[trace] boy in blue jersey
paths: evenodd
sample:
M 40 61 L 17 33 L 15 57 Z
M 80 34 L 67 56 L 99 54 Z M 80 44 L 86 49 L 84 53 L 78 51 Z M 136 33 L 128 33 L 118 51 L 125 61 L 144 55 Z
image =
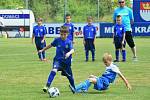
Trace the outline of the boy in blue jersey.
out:
M 66 14 L 66 24 L 65 22 L 64 26 L 67 26 L 69 30 L 69 33 L 67 37 L 69 39 L 74 43 L 74 26 L 71 22 L 71 15 L 70 14 Z
M 111 54 L 107 53 L 105 53 L 103 57 L 103 61 L 106 66 L 106 70 L 105 71 L 102 75 L 103 76 L 96 77 L 98 76 L 90 75 L 88 79 L 81 83 L 75 86 L 75 91 L 70 85 L 70 88 L 72 91 L 74 93 L 87 92 L 89 88 L 92 85 L 90 84 L 94 84 L 94 89 L 98 90 L 99 91 L 107 90 L 109 87 L 110 83 L 113 83 L 116 78 L 117 75 L 119 75 L 124 82 L 127 88 L 130 89 L 131 89 L 131 87 L 128 81 L 125 77 L 120 71 L 118 67 L 112 63 L 112 58 Z
M 33 27 L 32 42 L 33 43 L 34 38 L 35 40 L 35 42 L 37 50 L 38 51 L 42 49 L 46 46 L 45 36 L 47 32 L 46 27 L 42 25 L 42 18 L 38 18 L 37 20 L 37 24 L 39 24 Z M 45 51 L 44 51 L 40 53 L 38 53 L 38 55 L 40 60 L 42 61 L 46 61 L 45 55 Z
M 136 51 L 136 47 L 131 33 L 132 31 L 131 24 L 133 24 L 134 20 L 133 13 L 132 9 L 126 6 L 125 5 L 125 0 L 118 0 L 119 7 L 118 7 L 114 10 L 113 19 L 115 24 L 116 22 L 116 17 L 117 15 L 121 15 L 122 17 L 122 23 L 124 26 L 126 31 L 126 35 L 125 38 L 127 43 L 131 49 L 133 54 L 133 60 L 136 61 L 137 59 Z
M 126 61 L 126 57 L 125 42 L 125 29 L 123 24 L 122 26 L 122 21 L 121 23 L 122 19 L 121 15 L 118 15 L 116 18 L 116 25 L 114 26 L 113 41 L 114 45 L 115 43 L 115 47 L 116 51 L 115 49 L 116 60 L 113 61 L 115 62 L 119 62 L 119 51 L 121 51 L 122 55 L 122 61 L 125 62 Z
M 91 51 L 92 55 L 92 61 L 95 61 L 95 44 L 94 43 L 96 35 L 96 28 L 93 24 L 92 26 L 93 18 L 90 16 L 88 17 L 87 18 L 88 25 L 84 26 L 83 31 L 83 42 L 85 49 L 86 60 L 84 61 L 88 61 L 89 55 L 89 49 Z
M 72 75 L 71 63 L 72 53 L 74 53 L 73 44 L 72 46 L 72 41 L 67 38 L 69 32 L 68 27 L 64 26 L 61 26 L 60 31 L 60 37 L 56 38 L 51 44 L 39 51 L 39 53 L 40 53 L 52 47 L 56 47 L 56 54 L 53 60 L 53 67 L 49 75 L 46 85 L 43 89 L 44 92 L 47 92 L 47 89 L 50 87 L 53 80 L 55 76 L 57 71 L 61 71 L 61 74 L 67 77 L 69 81 L 71 86 L 74 88 L 75 88 L 73 74 Z

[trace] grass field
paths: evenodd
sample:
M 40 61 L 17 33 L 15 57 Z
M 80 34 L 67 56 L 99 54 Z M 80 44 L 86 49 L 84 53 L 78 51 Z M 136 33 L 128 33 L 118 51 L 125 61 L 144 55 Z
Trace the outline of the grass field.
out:
M 128 46 L 126 47 L 127 51 L 127 62 L 121 62 L 117 63 L 120 69 L 129 81 L 133 89 L 129 92 L 120 78 L 117 78 L 116 82 L 110 86 L 109 90 L 102 92 L 97 91 L 91 88 L 90 88 L 88 93 L 72 94 L 68 86 L 69 84 L 68 80 L 64 77 L 62 77 L 59 72 L 55 78 L 52 85 L 59 88 L 61 95 L 56 98 L 49 98 L 47 94 L 43 93 L 42 88 L 45 84 L 50 70 L 52 65 L 52 61 L 55 53 L 55 48 L 50 49 L 46 52 L 49 62 L 39 62 L 36 52 L 35 45 L 31 44 L 31 39 L 25 38 L 26 39 L 18 38 L 20 39 L 15 38 L 11 38 L 7 39 L 0 38 L 0 100 L 50 100 L 48 99 L 57 100 L 149 100 L 150 98 L 150 52 L 149 54 L 150 48 L 150 38 L 135 38 L 137 49 L 138 61 L 133 63 L 132 58 L 132 54 L 130 49 Z M 103 73 L 105 68 L 101 60 L 102 56 L 104 52 L 111 52 L 114 58 L 114 48 L 112 43 L 112 39 L 96 39 L 96 62 L 89 61 L 88 63 L 84 62 L 85 57 L 84 55 L 84 51 L 81 38 L 77 38 L 74 46 L 76 52 L 73 56 L 73 61 L 72 66 L 75 82 L 76 84 L 80 82 L 85 80 L 90 74 L 99 75 Z M 48 45 L 53 39 L 51 38 L 46 38 Z

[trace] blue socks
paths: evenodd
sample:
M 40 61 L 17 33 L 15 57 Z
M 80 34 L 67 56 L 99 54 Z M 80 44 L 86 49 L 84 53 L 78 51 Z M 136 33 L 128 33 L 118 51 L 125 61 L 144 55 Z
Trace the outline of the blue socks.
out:
M 49 75 L 46 86 L 49 87 L 50 87 L 51 84 L 56 74 L 56 72 L 52 71 L 51 72 Z
M 86 60 L 87 61 L 88 61 L 89 51 L 87 50 L 85 50 Z
M 116 59 L 118 62 L 119 60 L 119 50 L 117 50 L 115 51 Z
M 43 53 L 38 53 L 39 59 L 43 60 L 44 58 L 45 60 L 45 51 L 41 52 Z
M 94 62 L 95 58 L 95 49 L 93 49 L 92 51 L 91 49 L 92 55 L 92 59 Z
M 126 50 L 122 50 L 121 52 L 122 56 L 122 61 L 126 61 Z M 117 50 L 115 51 L 116 59 L 118 62 L 119 60 L 119 50 Z
M 126 61 L 126 50 L 122 50 L 122 60 L 125 61 Z
M 75 86 L 76 90 L 76 92 L 78 92 L 87 91 L 91 84 L 89 80 L 85 80 L 85 81 Z

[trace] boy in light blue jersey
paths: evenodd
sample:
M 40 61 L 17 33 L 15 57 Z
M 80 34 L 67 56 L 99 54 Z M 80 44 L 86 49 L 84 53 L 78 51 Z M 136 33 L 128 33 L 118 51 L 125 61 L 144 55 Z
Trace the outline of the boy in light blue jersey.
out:
M 85 52 L 86 60 L 85 61 L 87 62 L 89 58 L 89 51 L 91 51 L 92 55 L 92 61 L 95 61 L 95 45 L 94 41 L 95 43 L 96 31 L 96 27 L 92 24 L 93 20 L 94 19 L 90 16 L 88 17 L 87 18 L 87 22 L 88 24 L 87 25 L 83 27 L 83 43 L 85 48 Z
M 133 60 L 136 61 L 137 60 L 136 49 L 134 41 L 131 33 L 132 29 L 131 28 L 131 24 L 133 24 L 134 20 L 132 9 L 131 9 L 126 6 L 125 5 L 125 0 L 118 0 L 119 7 L 117 7 L 114 11 L 113 17 L 114 23 L 116 23 L 116 19 L 117 15 L 121 15 L 122 19 L 122 24 L 125 26 L 126 34 L 125 38 L 127 43 L 131 49 L 133 54 Z
M 33 43 L 34 38 L 35 40 L 35 42 L 37 50 L 38 51 L 42 49 L 46 46 L 45 36 L 47 32 L 46 27 L 42 25 L 42 18 L 38 18 L 37 20 L 37 24 L 39 24 L 33 27 L 32 42 Z M 40 53 L 38 53 L 38 55 L 40 60 L 42 61 L 46 61 L 45 55 L 45 51 L 44 51 Z
M 89 88 L 92 85 L 90 84 L 94 84 L 94 89 L 98 90 L 99 91 L 107 90 L 108 89 L 110 84 L 113 83 L 116 78 L 117 75 L 119 75 L 126 85 L 127 88 L 130 89 L 131 89 L 131 87 L 128 81 L 120 71 L 118 67 L 112 63 L 112 58 L 111 54 L 107 53 L 105 53 L 103 57 L 103 61 L 106 66 L 106 68 L 105 72 L 102 74 L 103 75 L 98 77 L 94 75 L 90 75 L 88 79 L 81 83 L 75 86 L 75 91 L 70 85 L 70 88 L 73 92 L 74 93 L 87 92 Z
M 47 80 L 46 86 L 43 89 L 44 92 L 47 92 L 47 89 L 50 88 L 52 82 L 55 76 L 57 71 L 61 71 L 61 74 L 67 77 L 69 81 L 71 86 L 74 88 L 75 88 L 74 84 L 74 80 L 71 67 L 71 63 L 72 53 L 74 53 L 73 44 L 72 46 L 72 41 L 67 38 L 69 31 L 68 32 L 68 27 L 64 26 L 61 26 L 60 31 L 60 37 L 56 38 L 55 39 L 51 44 L 41 50 L 39 50 L 39 54 L 40 53 L 52 47 L 56 47 L 56 54 L 53 60 L 53 67 L 51 71 Z
M 116 51 L 115 49 L 116 60 L 113 61 L 115 62 L 119 62 L 119 50 L 122 54 L 122 61 L 125 62 L 126 60 L 126 56 L 125 43 L 126 45 L 125 38 L 125 29 L 124 24 L 123 26 L 121 20 L 122 22 L 122 18 L 119 14 L 116 18 L 116 23 L 114 27 L 113 40 L 114 45 L 115 43 L 115 47 Z
M 65 22 L 64 26 L 67 26 L 69 30 L 69 33 L 67 37 L 69 39 L 74 43 L 74 26 L 71 22 L 71 15 L 70 14 L 66 14 L 66 24 Z

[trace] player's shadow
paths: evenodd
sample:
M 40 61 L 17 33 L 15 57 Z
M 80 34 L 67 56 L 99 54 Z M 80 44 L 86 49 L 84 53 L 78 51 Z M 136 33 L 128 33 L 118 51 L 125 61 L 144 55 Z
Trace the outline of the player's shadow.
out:
M 106 94 L 106 92 L 101 92 L 94 91 L 90 92 L 87 92 L 87 94 Z

